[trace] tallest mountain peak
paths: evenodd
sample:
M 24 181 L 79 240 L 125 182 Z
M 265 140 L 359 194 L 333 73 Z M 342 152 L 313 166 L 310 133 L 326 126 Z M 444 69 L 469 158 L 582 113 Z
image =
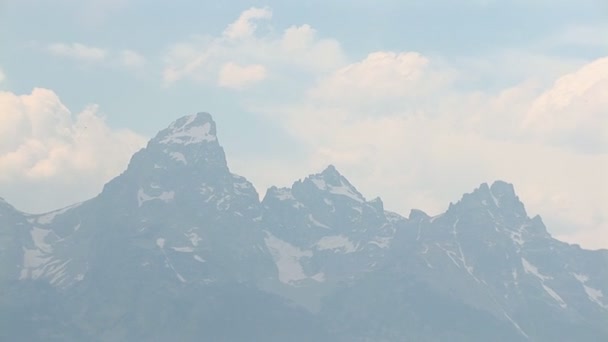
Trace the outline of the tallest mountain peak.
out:
M 168 128 L 160 132 L 154 140 L 161 144 L 177 144 L 186 145 L 207 142 L 213 142 L 217 141 L 216 130 L 216 126 L 210 114 L 205 112 L 200 112 L 196 114 L 182 117 L 173 122 Z
M 146 148 L 134 155 L 128 169 L 138 170 L 159 169 L 189 168 L 196 172 L 203 170 L 218 170 L 223 173 L 227 173 L 228 169 L 223 149 L 219 143 L 216 130 L 216 125 L 211 115 L 205 112 L 200 112 L 196 114 L 181 117 L 174 121 L 166 128 L 160 131 L 154 138 L 150 140 Z

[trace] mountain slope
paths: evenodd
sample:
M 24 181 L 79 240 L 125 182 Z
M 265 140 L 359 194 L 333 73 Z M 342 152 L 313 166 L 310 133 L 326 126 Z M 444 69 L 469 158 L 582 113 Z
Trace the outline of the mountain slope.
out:
M 419 211 L 412 212 L 405 228 L 398 231 L 394 243 L 401 246 L 384 266 L 360 282 L 337 290 L 334 300 L 340 299 L 339 304 L 332 302 L 326 306 L 327 316 L 343 318 L 337 320 L 344 331 L 364 328 L 366 332 L 382 325 L 383 331 L 367 338 L 392 340 L 390 336 L 407 336 L 416 340 L 425 340 L 415 328 L 422 326 L 439 335 L 438 340 L 523 340 L 546 341 L 567 339 L 600 340 L 608 336 L 606 302 L 608 261 L 605 251 L 592 252 L 552 239 L 539 217 L 529 218 L 524 207 L 515 194 L 512 185 L 496 181 L 491 187 L 484 183 L 471 194 L 466 194 L 443 214 L 431 217 Z M 370 293 L 383 293 L 363 305 L 359 299 Z M 361 317 L 353 318 L 353 313 L 359 313 Z

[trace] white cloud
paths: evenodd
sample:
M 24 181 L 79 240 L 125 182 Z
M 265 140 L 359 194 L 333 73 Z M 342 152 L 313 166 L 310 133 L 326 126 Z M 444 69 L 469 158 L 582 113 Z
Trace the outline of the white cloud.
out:
M 131 50 L 124 50 L 120 52 L 120 58 L 121 64 L 127 67 L 132 68 L 139 68 L 145 65 L 146 64 L 146 60 L 142 55 L 135 51 Z
M 67 44 L 65 43 L 55 43 L 47 46 L 46 50 L 51 54 L 58 57 L 67 58 L 78 61 L 82 63 L 94 63 L 97 65 L 102 65 L 112 67 L 123 67 L 135 70 L 141 70 L 147 63 L 146 58 L 138 52 L 132 49 L 114 50 L 90 46 L 78 43 Z
M 559 79 L 552 85 L 528 81 L 498 92 L 465 91 L 450 83 L 456 74 L 449 68 L 434 66 L 433 61 L 418 53 L 372 53 L 363 60 L 339 69 L 319 81 L 302 99 L 303 104 L 261 109 L 277 120 L 281 120 L 289 132 L 308 147 L 308 169 L 319 170 L 329 163 L 335 164 L 368 197 L 379 195 L 384 199 L 387 208 L 406 214 L 410 208 L 417 207 L 435 214 L 445 210 L 449 202 L 458 200 L 462 193 L 471 191 L 481 183 L 501 179 L 513 183 L 531 215 L 541 214 L 552 233 L 587 247 L 608 247 L 608 183 L 604 175 L 608 173 L 608 155 L 605 150 L 606 114 L 606 84 L 605 59 L 599 59 Z M 562 140 L 556 145 L 555 138 L 572 136 L 593 138 L 594 145 L 578 146 L 571 140 Z M 299 167 L 290 172 L 294 180 L 302 176 Z M 386 103 L 404 104 L 391 106 L 385 113 Z M 429 101 L 416 101 L 422 96 Z M 376 105 L 384 110 L 374 111 Z M 417 106 L 408 106 L 414 100 Z
M 286 62 L 309 70 L 319 70 L 321 71 L 330 70 L 345 63 L 345 58 L 340 44 L 335 39 L 318 38 L 316 30 L 309 25 L 305 24 L 300 26 L 291 26 L 284 31 L 282 37 L 274 43 L 277 54 L 275 57 L 283 56 Z
M 264 66 L 258 64 L 241 66 L 234 63 L 230 62 L 223 65 L 219 73 L 218 82 L 218 86 L 235 89 L 241 89 L 263 80 L 266 78 L 266 70 Z
M 586 65 L 575 72 L 565 75 L 557 80 L 554 85 L 535 100 L 530 107 L 522 124 L 524 128 L 530 130 L 536 135 L 554 142 L 589 152 L 608 152 L 608 95 L 608 57 L 604 57 Z
M 2 68 L 0 68 L 0 84 L 4 82 L 6 80 L 6 76 Z
M 260 35 L 256 21 L 269 20 L 272 16 L 271 10 L 260 8 L 251 8 L 241 14 L 237 20 L 228 26 L 220 36 L 214 37 L 207 37 L 196 36 L 169 47 L 164 58 L 166 64 L 163 74 L 164 83 L 169 84 L 184 79 L 191 79 L 197 81 L 214 81 L 223 65 L 230 62 L 241 65 L 265 65 L 267 75 L 280 70 L 282 74 L 292 72 L 294 68 L 309 71 L 327 71 L 344 64 L 345 58 L 339 43 L 335 40 L 317 37 L 315 30 L 308 25 L 287 27 L 281 34 L 266 33 Z
M 67 44 L 63 43 L 55 43 L 48 46 L 48 51 L 52 54 L 57 56 L 66 57 L 87 62 L 97 62 L 102 61 L 106 58 L 107 52 L 106 50 L 96 47 L 92 47 L 88 46 L 78 43 Z
M 132 154 L 144 145 L 145 141 L 142 137 L 128 130 L 118 130 L 110 128 L 99 114 L 97 106 L 90 106 L 74 116 L 63 104 L 52 90 L 36 88 L 30 94 L 19 95 L 9 92 L 0 92 L 0 167 L 3 171 L 0 175 L 0 194 L 22 210 L 37 211 L 49 210 L 81 200 L 88 199 L 100 191 L 103 184 L 120 173 L 126 166 Z M 30 193 L 37 193 L 34 198 Z
M 386 110 L 386 104 L 398 102 L 402 104 L 407 101 L 411 103 L 436 92 L 440 88 L 448 84 L 452 77 L 448 70 L 434 70 L 430 65 L 430 60 L 418 53 L 414 52 L 397 53 L 380 51 L 369 54 L 364 60 L 343 67 L 321 81 L 309 94 L 312 100 L 358 107 L 365 105 Z
M 247 38 L 253 35 L 257 27 L 254 20 L 266 19 L 270 19 L 272 17 L 272 13 L 269 9 L 265 8 L 260 8 L 252 7 L 242 13 L 236 21 L 232 23 L 224 30 L 223 35 L 228 38 L 231 39 Z

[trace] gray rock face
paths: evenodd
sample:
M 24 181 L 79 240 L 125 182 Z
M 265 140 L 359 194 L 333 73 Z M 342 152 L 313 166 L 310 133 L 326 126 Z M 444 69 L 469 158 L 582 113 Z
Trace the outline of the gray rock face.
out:
M 608 251 L 590 251 L 552 239 L 539 216 L 530 218 L 511 184 L 500 181 L 482 185 L 453 205 L 443 214 L 433 217 L 414 209 L 407 218 L 385 211 L 381 199 L 368 200 L 333 166 L 296 182 L 289 188 L 270 188 L 262 202 L 250 181 L 230 172 L 210 114 L 201 113 L 177 119 L 134 155 L 126 171 L 108 183 L 96 198 L 43 215 L 24 214 L 0 199 L 0 340 L 57 341 L 99 340 L 104 341 L 200 341 L 314 341 L 475 341 L 503 341 L 608 340 Z

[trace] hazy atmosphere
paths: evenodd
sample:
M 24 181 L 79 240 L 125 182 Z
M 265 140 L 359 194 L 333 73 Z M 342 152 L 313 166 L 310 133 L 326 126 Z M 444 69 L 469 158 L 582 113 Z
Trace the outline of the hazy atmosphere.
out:
M 247 2 L 108 0 L 0 0 L 0 341 L 63 342 L 99 341 L 350 342 L 509 342 L 608 341 L 608 18 L 606 0 L 556 1 L 491 0 Z
M 531 216 L 539 213 L 554 237 L 589 248 L 608 248 L 608 72 L 608 2 L 599 0 L 425 1 L 307 1 L 228 2 L 113 0 L 5 0 L 0 2 L 0 196 L 24 212 L 40 213 L 89 199 L 99 193 L 105 183 L 126 169 L 129 159 L 161 128 L 181 116 L 202 111 L 210 112 L 220 128 L 218 137 L 227 154 L 231 171 L 248 177 L 262 197 L 270 185 L 285 186 L 332 163 L 369 199 L 380 195 L 386 208 L 406 215 L 414 207 L 436 215 L 481 183 L 502 180 L 512 183 Z

